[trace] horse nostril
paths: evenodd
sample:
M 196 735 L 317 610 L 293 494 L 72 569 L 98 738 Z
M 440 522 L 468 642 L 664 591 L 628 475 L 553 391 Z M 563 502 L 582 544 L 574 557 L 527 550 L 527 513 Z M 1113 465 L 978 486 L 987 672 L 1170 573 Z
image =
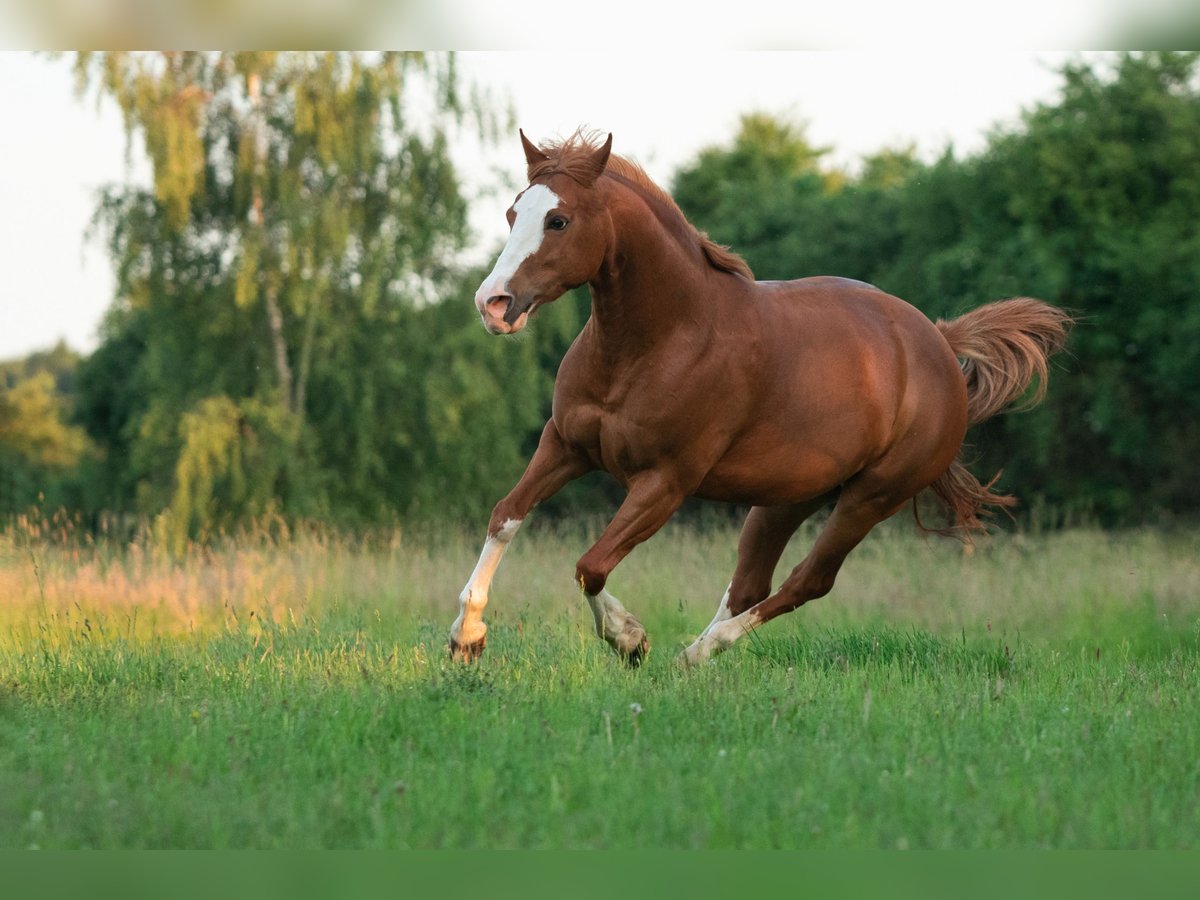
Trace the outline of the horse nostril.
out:
M 498 294 L 489 298 L 485 306 L 489 314 L 495 318 L 503 318 L 514 298 L 509 294 Z

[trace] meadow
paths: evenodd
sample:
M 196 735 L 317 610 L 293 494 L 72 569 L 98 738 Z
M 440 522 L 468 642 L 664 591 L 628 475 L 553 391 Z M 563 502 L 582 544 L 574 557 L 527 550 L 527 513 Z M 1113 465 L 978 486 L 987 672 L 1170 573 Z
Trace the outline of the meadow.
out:
M 572 583 L 574 562 L 600 524 L 563 527 L 533 520 L 513 544 L 491 592 L 489 650 L 477 666 L 454 666 L 445 655 L 445 636 L 483 535 L 449 529 L 396 529 L 361 537 L 270 524 L 173 558 L 148 540 L 91 542 L 71 533 L 70 523 L 23 520 L 0 535 L 0 847 L 711 848 L 1196 848 L 1200 839 L 1200 539 L 1194 531 L 1031 530 L 986 538 L 969 556 L 953 541 L 918 536 L 908 520 L 887 524 L 852 555 L 831 595 L 769 625 L 698 671 L 681 670 L 674 655 L 707 624 L 735 561 L 736 527 L 726 524 L 672 526 L 635 552 L 614 574 L 609 587 L 645 622 L 655 648 L 640 671 L 628 671 L 593 634 L 590 615 Z M 790 546 L 784 565 L 797 562 L 814 533 L 807 527 Z

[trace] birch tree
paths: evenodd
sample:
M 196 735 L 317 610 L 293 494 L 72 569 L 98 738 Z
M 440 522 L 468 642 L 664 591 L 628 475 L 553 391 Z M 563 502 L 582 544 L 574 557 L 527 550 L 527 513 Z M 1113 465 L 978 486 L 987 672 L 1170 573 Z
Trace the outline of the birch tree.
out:
M 120 107 L 130 141 L 143 143 L 154 174 L 151 187 L 118 186 L 103 192 L 96 218 L 116 265 L 118 294 L 106 323 L 104 343 L 84 374 L 97 393 L 122 397 L 121 419 L 104 424 L 110 456 L 122 458 L 122 483 L 139 492 L 136 505 L 145 511 L 170 507 L 176 523 L 253 514 L 274 500 L 317 513 L 323 485 L 353 482 L 367 494 L 373 474 L 394 462 L 381 453 L 380 403 L 405 404 L 405 395 L 382 397 L 377 377 L 403 366 L 412 317 L 448 290 L 467 236 L 466 205 L 449 149 L 456 134 L 493 138 L 504 120 L 478 92 L 465 90 L 456 75 L 453 55 L 418 53 L 78 53 L 74 64 L 81 93 L 112 97 Z M 238 467 L 257 459 L 268 485 Z

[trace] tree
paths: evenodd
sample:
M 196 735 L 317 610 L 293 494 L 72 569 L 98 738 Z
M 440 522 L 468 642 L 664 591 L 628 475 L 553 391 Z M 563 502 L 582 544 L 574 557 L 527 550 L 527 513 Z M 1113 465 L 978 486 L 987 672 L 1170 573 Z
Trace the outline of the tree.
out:
M 83 429 L 69 423 L 70 406 L 56 384 L 56 374 L 65 380 L 70 378 L 71 353 L 61 345 L 56 350 L 21 362 L 0 365 L 0 513 L 12 513 L 32 505 L 48 495 L 52 503 L 68 500 L 71 477 L 89 448 Z
M 65 423 L 63 405 L 55 391 L 54 376 L 43 371 L 0 391 L 0 446 L 7 452 L 29 463 L 54 468 L 67 468 L 77 463 L 84 450 L 85 439 L 82 431 Z
M 217 465 L 267 468 L 245 472 L 244 484 L 270 484 L 274 499 L 289 512 L 377 516 L 412 500 L 395 490 L 404 461 L 404 437 L 423 430 L 413 387 L 426 375 L 409 364 L 421 356 L 424 340 L 417 326 L 425 308 L 455 284 L 454 259 L 466 241 L 466 209 L 449 152 L 449 138 L 470 112 L 486 137 L 499 128 L 484 99 L 463 96 L 451 56 L 419 53 L 175 53 L 149 54 L 104 53 L 77 56 L 80 85 L 116 98 L 131 138 L 141 136 L 153 166 L 154 188 L 118 187 L 105 191 L 95 220 L 107 238 L 117 271 L 118 298 L 107 318 L 102 346 L 81 372 L 83 419 L 121 469 L 112 482 L 128 494 L 117 500 L 149 513 L 168 508 L 196 534 L 201 521 L 261 507 L 238 499 L 237 479 L 189 477 Z
M 1016 279 L 1085 317 L 1070 346 L 1074 357 L 1067 377 L 1060 379 L 1047 408 L 1016 431 L 1015 421 L 1002 421 L 997 447 L 1021 438 L 1034 444 L 1032 457 L 1050 475 L 1048 495 L 1055 503 L 1087 504 L 1107 518 L 1134 519 L 1162 511 L 1178 513 L 1200 510 L 1200 318 L 1196 291 L 1200 268 L 1200 54 L 1159 52 L 1123 56 L 1111 75 L 1082 64 L 1065 68 L 1062 101 L 1031 110 L 1018 133 L 996 136 L 979 161 L 976 177 L 992 220 L 973 225 L 977 244 L 990 248 L 977 264 L 980 289 L 1008 291 Z
M 764 113 L 744 115 L 730 148 L 711 147 L 701 151 L 695 162 L 676 172 L 671 193 L 691 221 L 717 241 L 741 252 L 759 278 L 795 278 L 797 223 L 811 217 L 799 211 L 817 200 L 840 176 L 822 172 L 818 165 L 828 148 L 814 148 L 807 139 L 802 126 L 778 120 Z

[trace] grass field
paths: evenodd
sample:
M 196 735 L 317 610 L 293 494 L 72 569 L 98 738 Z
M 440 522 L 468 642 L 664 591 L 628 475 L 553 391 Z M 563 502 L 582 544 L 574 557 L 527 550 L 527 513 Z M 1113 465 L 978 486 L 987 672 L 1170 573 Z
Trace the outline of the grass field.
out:
M 681 671 L 673 657 L 707 622 L 732 570 L 736 532 L 728 527 L 669 528 L 623 563 L 609 586 L 645 622 L 655 648 L 642 670 L 628 672 L 592 633 L 590 616 L 571 583 L 574 563 L 589 537 L 533 522 L 516 540 L 491 592 L 489 649 L 479 666 L 460 668 L 446 660 L 443 643 L 481 535 L 394 533 L 359 542 L 321 532 L 250 534 L 175 562 L 150 548 L 64 543 L 28 524 L 0 536 L 0 846 L 17 847 L 807 848 L 1198 847 L 1200 831 L 1200 538 L 1196 533 L 1074 531 L 995 537 L 966 557 L 955 543 L 919 537 L 903 522 L 876 533 L 851 557 L 833 594 L 771 624 L 701 670 Z M 796 539 L 784 562 L 798 561 L 812 531 Z

